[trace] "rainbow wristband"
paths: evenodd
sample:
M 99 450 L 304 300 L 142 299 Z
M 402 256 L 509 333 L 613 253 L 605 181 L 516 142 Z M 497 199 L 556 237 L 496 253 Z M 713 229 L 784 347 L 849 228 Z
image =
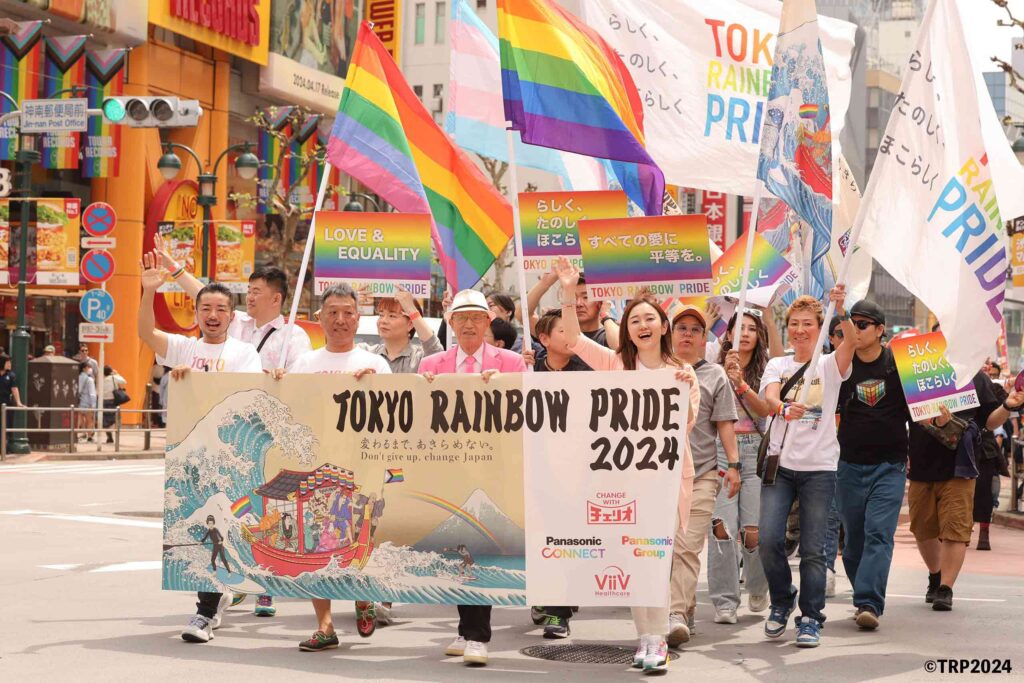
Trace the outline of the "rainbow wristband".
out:
M 170 274 L 170 279 L 175 280 L 182 276 L 185 272 L 185 266 L 180 266 L 177 270 Z

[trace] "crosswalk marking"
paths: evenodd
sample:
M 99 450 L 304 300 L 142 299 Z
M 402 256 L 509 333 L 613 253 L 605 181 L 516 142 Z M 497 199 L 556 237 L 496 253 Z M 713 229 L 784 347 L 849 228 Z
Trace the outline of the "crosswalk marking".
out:
M 164 474 L 164 465 L 162 460 L 156 463 L 144 463 L 137 461 L 129 461 L 122 464 L 111 461 L 96 462 L 62 463 L 47 462 L 5 465 L 0 465 L 0 475 L 4 474 L 67 475 L 96 476 L 112 474 L 130 474 L 138 476 L 155 476 Z

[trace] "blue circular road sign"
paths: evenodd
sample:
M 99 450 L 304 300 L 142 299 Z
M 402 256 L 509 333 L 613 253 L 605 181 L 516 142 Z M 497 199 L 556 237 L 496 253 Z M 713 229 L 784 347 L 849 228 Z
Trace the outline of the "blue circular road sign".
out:
M 80 301 L 80 313 L 87 322 L 96 324 L 104 323 L 111 318 L 114 311 L 114 299 L 106 290 L 94 289 L 85 293 Z

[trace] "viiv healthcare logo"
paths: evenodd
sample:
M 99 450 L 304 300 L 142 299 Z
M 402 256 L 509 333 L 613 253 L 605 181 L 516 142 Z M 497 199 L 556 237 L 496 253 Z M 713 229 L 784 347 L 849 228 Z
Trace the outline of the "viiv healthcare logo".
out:
M 621 567 L 612 565 L 604 568 L 603 572 L 594 575 L 596 587 L 594 595 L 598 597 L 629 597 L 631 594 L 628 588 L 631 580 L 631 575 L 626 573 Z
M 587 525 L 636 525 L 636 500 L 625 501 L 626 494 L 622 492 L 596 492 L 597 501 L 587 500 Z

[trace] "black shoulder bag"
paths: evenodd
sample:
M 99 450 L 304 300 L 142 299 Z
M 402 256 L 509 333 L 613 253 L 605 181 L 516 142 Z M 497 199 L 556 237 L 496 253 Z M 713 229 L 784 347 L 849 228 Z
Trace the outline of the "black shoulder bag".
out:
M 764 484 L 770 485 L 774 484 L 776 474 L 779 466 L 780 454 L 768 455 L 773 425 L 777 415 L 772 417 L 762 438 L 758 451 L 756 472 Z M 784 402 L 790 390 L 802 379 L 802 377 L 810 364 L 809 360 L 784 384 L 780 393 L 780 399 Z M 784 446 L 785 434 L 782 441 Z

